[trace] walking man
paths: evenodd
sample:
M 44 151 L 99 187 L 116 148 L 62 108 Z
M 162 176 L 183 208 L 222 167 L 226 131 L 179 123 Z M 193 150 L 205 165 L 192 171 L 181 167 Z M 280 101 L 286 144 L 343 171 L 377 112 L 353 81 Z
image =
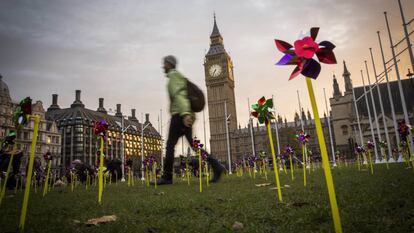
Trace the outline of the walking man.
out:
M 168 90 L 170 101 L 170 110 L 171 118 L 166 149 L 166 156 L 164 166 L 163 176 L 157 181 L 157 185 L 172 184 L 173 174 L 174 152 L 175 145 L 177 144 L 178 140 L 181 136 L 185 136 L 189 144 L 192 145 L 192 126 L 195 120 L 195 113 L 192 111 L 190 102 L 187 93 L 187 80 L 181 73 L 176 70 L 177 62 L 176 57 L 169 55 L 163 59 L 163 65 L 164 71 L 168 79 Z M 212 156 L 208 155 L 207 160 L 213 170 L 214 175 L 211 182 L 217 182 L 224 171 L 224 167 Z M 194 162 L 191 164 L 199 164 Z

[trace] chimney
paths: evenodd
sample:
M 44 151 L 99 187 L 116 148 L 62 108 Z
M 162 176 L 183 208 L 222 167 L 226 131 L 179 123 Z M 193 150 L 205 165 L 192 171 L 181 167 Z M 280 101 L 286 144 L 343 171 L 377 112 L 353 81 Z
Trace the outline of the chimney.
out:
M 105 108 L 104 107 L 104 98 L 99 98 L 99 106 L 97 110 L 97 111 L 102 113 L 107 114 L 107 112 Z
M 57 105 L 58 97 L 58 95 L 56 94 L 52 94 L 52 105 Z
M 85 107 L 83 103 L 81 101 L 81 90 L 76 90 L 76 93 L 75 100 L 71 106 L 71 108 L 78 107 L 84 108 Z
M 149 123 L 150 122 L 149 119 L 149 113 L 146 113 L 145 116 L 146 120 L 145 123 Z
M 121 110 L 121 104 L 117 104 L 116 107 L 116 112 L 115 117 L 123 117 Z
M 127 120 L 135 121 L 133 122 L 138 122 L 138 119 L 136 117 L 136 109 L 131 109 L 131 116 L 127 118 L 129 119 Z
M 47 111 L 51 111 L 60 109 L 59 105 L 57 104 L 58 102 L 58 94 L 52 94 L 52 102 L 51 106 L 47 109 Z

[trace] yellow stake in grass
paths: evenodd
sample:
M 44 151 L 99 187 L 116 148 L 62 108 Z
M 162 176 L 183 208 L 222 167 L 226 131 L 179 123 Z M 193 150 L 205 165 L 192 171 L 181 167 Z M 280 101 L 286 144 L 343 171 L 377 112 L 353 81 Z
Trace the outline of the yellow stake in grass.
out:
M 290 163 L 291 177 L 292 181 L 295 179 L 294 174 L 294 168 L 292 160 L 292 156 L 289 152 Z
M 368 150 L 368 154 L 370 167 L 371 173 L 373 176 L 373 165 L 371 157 L 371 152 L 372 151 Z
M 201 158 L 202 160 L 201 155 L 201 149 L 198 149 L 199 159 L 199 170 L 198 168 L 199 172 L 199 190 L 201 194 L 202 191 L 202 165 Z
M 10 172 L 12 166 L 12 162 L 14 157 L 14 155 L 16 151 L 16 143 L 14 143 L 12 151 L 9 162 L 7 169 L 6 174 L 4 181 L 3 188 L 1 189 L 0 198 L 0 205 L 1 205 L 3 197 L 4 197 L 7 183 Z
M 277 187 L 278 194 L 278 198 L 281 203 L 282 201 L 282 195 L 279 178 L 279 173 L 276 160 L 275 152 L 273 142 L 272 134 L 270 126 L 270 122 L 267 123 L 267 128 L 270 145 L 272 154 L 273 165 Z
M 304 186 L 305 188 L 306 186 L 306 168 L 305 153 L 305 147 L 303 143 L 302 144 L 302 155 L 303 163 L 302 161 L 303 170 Z
M 36 146 L 38 136 L 38 132 L 40 119 L 40 117 L 36 115 L 32 116 L 34 120 L 34 125 L 33 136 L 29 158 L 29 164 L 27 176 L 25 189 L 23 202 L 20 219 L 19 226 L 20 230 L 23 231 L 24 229 L 26 217 L 29 198 L 30 191 L 30 187 L 32 179 L 33 167 L 35 154 Z
M 98 197 L 98 202 L 100 205 L 102 201 L 103 187 L 103 165 L 104 155 L 103 151 L 104 147 L 104 141 L 103 137 L 100 137 L 100 159 L 98 175 L 99 180 Z
M 190 179 L 189 168 L 187 160 L 186 162 L 186 174 L 188 187 L 190 184 Z
M 321 124 L 318 111 L 317 104 L 315 99 L 313 87 L 311 78 L 306 78 L 307 85 L 310 99 L 314 116 L 315 123 L 317 134 L 319 144 L 322 157 L 322 161 L 327 185 L 330 202 L 333 219 L 334 223 L 335 231 L 337 233 L 342 233 L 342 229 L 339 211 L 337 203 L 335 190 L 332 176 L 325 141 Z
M 44 184 L 43 197 L 45 196 L 48 190 L 48 185 L 50 173 L 51 165 L 52 161 L 50 159 L 48 162 L 48 168 Z

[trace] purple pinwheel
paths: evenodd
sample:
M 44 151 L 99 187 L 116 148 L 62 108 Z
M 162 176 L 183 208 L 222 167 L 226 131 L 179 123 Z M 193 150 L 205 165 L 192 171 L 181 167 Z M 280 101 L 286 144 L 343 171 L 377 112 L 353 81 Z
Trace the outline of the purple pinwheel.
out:
M 356 148 L 356 152 L 359 153 L 363 153 L 365 151 L 363 147 L 358 145 Z
M 288 155 L 293 153 L 293 149 L 288 143 L 285 147 L 285 151 L 287 155 L 288 153 Z
M 317 78 L 321 70 L 321 65 L 313 58 L 315 54 L 320 62 L 328 64 L 336 64 L 336 59 L 333 50 L 335 47 L 335 45 L 328 41 L 323 41 L 319 43 L 319 44 L 315 42 L 319 29 L 320 28 L 311 28 L 310 32 L 310 36 L 305 36 L 305 37 L 294 42 L 294 46 L 284 41 L 275 39 L 275 43 L 278 50 L 285 54 L 275 65 L 296 65 L 296 66 L 289 79 L 290 80 L 301 74 L 307 77 L 315 79 Z
M 367 141 L 366 145 L 367 149 L 371 150 L 374 149 L 375 145 L 374 146 L 374 142 L 370 141 Z
M 295 136 L 299 142 L 302 142 L 300 143 L 304 144 L 309 142 L 310 135 L 308 135 L 303 131 L 302 130 L 296 135 Z

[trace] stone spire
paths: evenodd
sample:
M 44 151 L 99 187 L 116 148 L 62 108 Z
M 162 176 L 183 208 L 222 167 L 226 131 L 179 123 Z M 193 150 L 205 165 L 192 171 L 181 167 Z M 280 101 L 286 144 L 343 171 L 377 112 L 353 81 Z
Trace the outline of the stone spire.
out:
M 216 21 L 216 16 L 214 12 L 214 23 L 213 30 L 210 36 L 210 38 L 212 37 L 221 36 L 221 35 L 218 28 Z
M 336 98 L 334 97 L 338 97 L 342 96 L 341 92 L 339 88 L 339 85 L 335 76 L 334 74 L 333 77 L 333 97 Z
M 352 82 L 350 76 L 351 75 L 347 68 L 345 61 L 343 61 L 344 67 L 344 71 L 343 76 L 345 84 L 345 94 L 350 93 L 352 93 L 352 87 L 353 89 Z

